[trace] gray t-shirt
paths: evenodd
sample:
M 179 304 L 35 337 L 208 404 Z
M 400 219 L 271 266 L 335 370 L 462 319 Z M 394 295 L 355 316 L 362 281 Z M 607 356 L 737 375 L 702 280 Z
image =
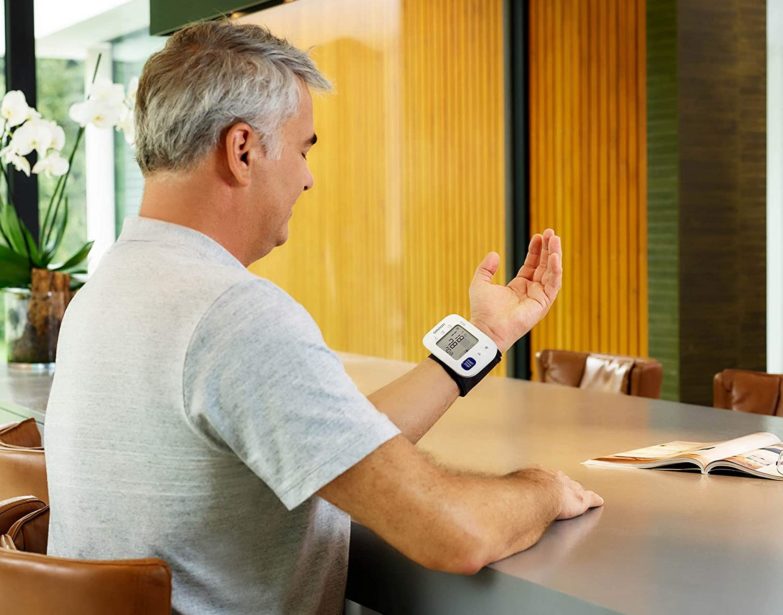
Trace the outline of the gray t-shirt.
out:
M 173 609 L 183 613 L 340 613 L 343 605 L 350 523 L 347 515 L 313 494 L 400 431 L 357 390 L 305 309 L 274 285 L 251 274 L 219 244 L 192 229 L 151 219 L 127 219 L 121 237 L 68 308 L 60 334 L 56 372 L 46 415 L 45 444 L 51 506 L 49 553 L 57 556 L 106 559 L 158 556 L 173 568 Z

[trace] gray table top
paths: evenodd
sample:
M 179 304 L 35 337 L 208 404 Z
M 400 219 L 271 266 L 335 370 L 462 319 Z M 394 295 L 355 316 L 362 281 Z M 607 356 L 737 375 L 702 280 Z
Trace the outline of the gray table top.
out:
M 7 410 L 10 414 L 29 417 L 34 417 L 39 424 L 43 424 L 45 411 L 53 376 L 53 372 L 35 372 L 23 367 L 17 367 L 4 362 L 0 362 L 0 409 Z
M 477 471 L 499 473 L 534 464 L 561 469 L 605 497 L 606 506 L 575 520 L 556 522 L 535 547 L 490 566 L 480 577 L 452 583 L 382 551 L 389 548 L 362 529 L 355 533 L 365 561 L 353 557 L 359 576 L 352 585 L 362 584 L 355 597 L 381 612 L 471 612 L 470 595 L 494 583 L 496 591 L 484 592 L 500 612 L 514 612 L 509 601 L 497 600 L 496 592 L 510 591 L 509 578 L 524 582 L 519 586 L 549 591 L 525 594 L 537 602 L 532 612 L 596 612 L 602 608 L 625 613 L 783 613 L 783 483 L 752 478 L 621 468 L 598 468 L 581 465 L 589 458 L 673 440 L 712 441 L 767 430 L 783 437 L 783 419 L 501 378 L 489 378 L 466 398 L 460 399 L 418 444 L 442 463 Z M 411 365 L 347 355 L 346 367 L 362 391 L 369 392 L 407 370 Z M 451 592 L 449 608 L 427 603 L 427 586 Z M 384 579 L 362 572 L 372 566 L 371 557 L 388 563 L 394 574 Z M 395 592 L 385 588 L 366 589 L 369 584 L 389 582 L 396 579 Z
M 758 479 L 646 470 L 586 467 L 580 463 L 589 458 L 676 439 L 700 441 L 719 440 L 757 431 L 769 431 L 783 437 L 783 419 L 500 378 L 489 378 L 464 399 L 459 399 L 418 445 L 443 463 L 476 471 L 501 473 L 532 464 L 561 469 L 605 497 L 606 506 L 574 520 L 555 523 L 535 547 L 496 563 L 473 578 L 431 573 L 407 561 L 364 528 L 354 527 L 348 596 L 385 613 L 423 613 L 528 612 L 718 613 L 780 613 L 783 609 L 783 533 L 779 516 L 783 518 L 783 483 Z M 52 376 L 26 373 L 6 368 L 0 371 L 0 397 L 3 407 L 30 408 L 27 414 L 42 420 Z M 342 354 L 348 372 L 363 392 L 369 393 L 408 370 L 412 364 Z

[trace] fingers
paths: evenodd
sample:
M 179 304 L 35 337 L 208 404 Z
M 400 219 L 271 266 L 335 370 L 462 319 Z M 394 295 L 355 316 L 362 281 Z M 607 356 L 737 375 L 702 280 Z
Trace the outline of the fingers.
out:
M 562 255 L 560 239 L 551 228 L 547 228 L 542 234 L 535 234 L 531 239 L 526 257 L 522 266 L 517 273 L 517 277 L 522 277 L 530 281 L 541 281 L 546 273 L 549 269 L 551 261 L 551 255 L 555 253 L 560 257 L 557 263 L 557 272 L 562 273 L 561 267 Z
M 499 266 L 500 258 L 497 252 L 489 252 L 484 258 L 477 268 L 474 275 L 472 283 L 491 283 L 492 279 L 497 271 Z
M 549 240 L 549 253 L 547 267 L 541 279 L 546 294 L 553 302 L 562 284 L 562 252 L 560 239 L 556 234 Z
M 585 492 L 586 499 L 588 503 L 588 508 L 592 508 L 599 507 L 604 505 L 604 500 L 601 496 L 594 492 L 589 490 Z
M 532 280 L 535 271 L 539 265 L 543 244 L 543 238 L 541 234 L 535 234 L 531 239 L 526 257 L 524 263 L 517 273 L 517 277 L 523 277 L 529 280 Z
M 549 263 L 549 259 L 552 247 L 552 238 L 557 236 L 551 228 L 547 228 L 543 234 L 543 242 L 542 249 L 538 265 L 533 275 L 533 281 L 540 282 L 546 273 Z
M 557 519 L 569 519 L 581 515 L 589 509 L 600 506 L 604 504 L 603 498 L 593 491 L 587 490 L 579 483 L 561 472 L 557 472 L 557 478 L 560 483 L 562 491 L 561 509 Z

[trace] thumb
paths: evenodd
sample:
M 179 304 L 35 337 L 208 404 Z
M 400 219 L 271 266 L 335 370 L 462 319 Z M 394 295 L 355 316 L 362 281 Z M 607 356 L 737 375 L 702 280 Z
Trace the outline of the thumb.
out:
M 477 268 L 475 272 L 472 284 L 490 284 L 494 276 L 498 269 L 500 260 L 499 254 L 493 251 L 487 254 Z

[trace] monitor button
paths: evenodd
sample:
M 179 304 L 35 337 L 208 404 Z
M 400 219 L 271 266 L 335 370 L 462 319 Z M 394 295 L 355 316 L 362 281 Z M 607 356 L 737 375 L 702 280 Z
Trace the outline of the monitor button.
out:
M 475 366 L 476 364 L 476 360 L 471 357 L 470 357 L 466 359 L 461 363 L 462 368 L 467 370 Z

